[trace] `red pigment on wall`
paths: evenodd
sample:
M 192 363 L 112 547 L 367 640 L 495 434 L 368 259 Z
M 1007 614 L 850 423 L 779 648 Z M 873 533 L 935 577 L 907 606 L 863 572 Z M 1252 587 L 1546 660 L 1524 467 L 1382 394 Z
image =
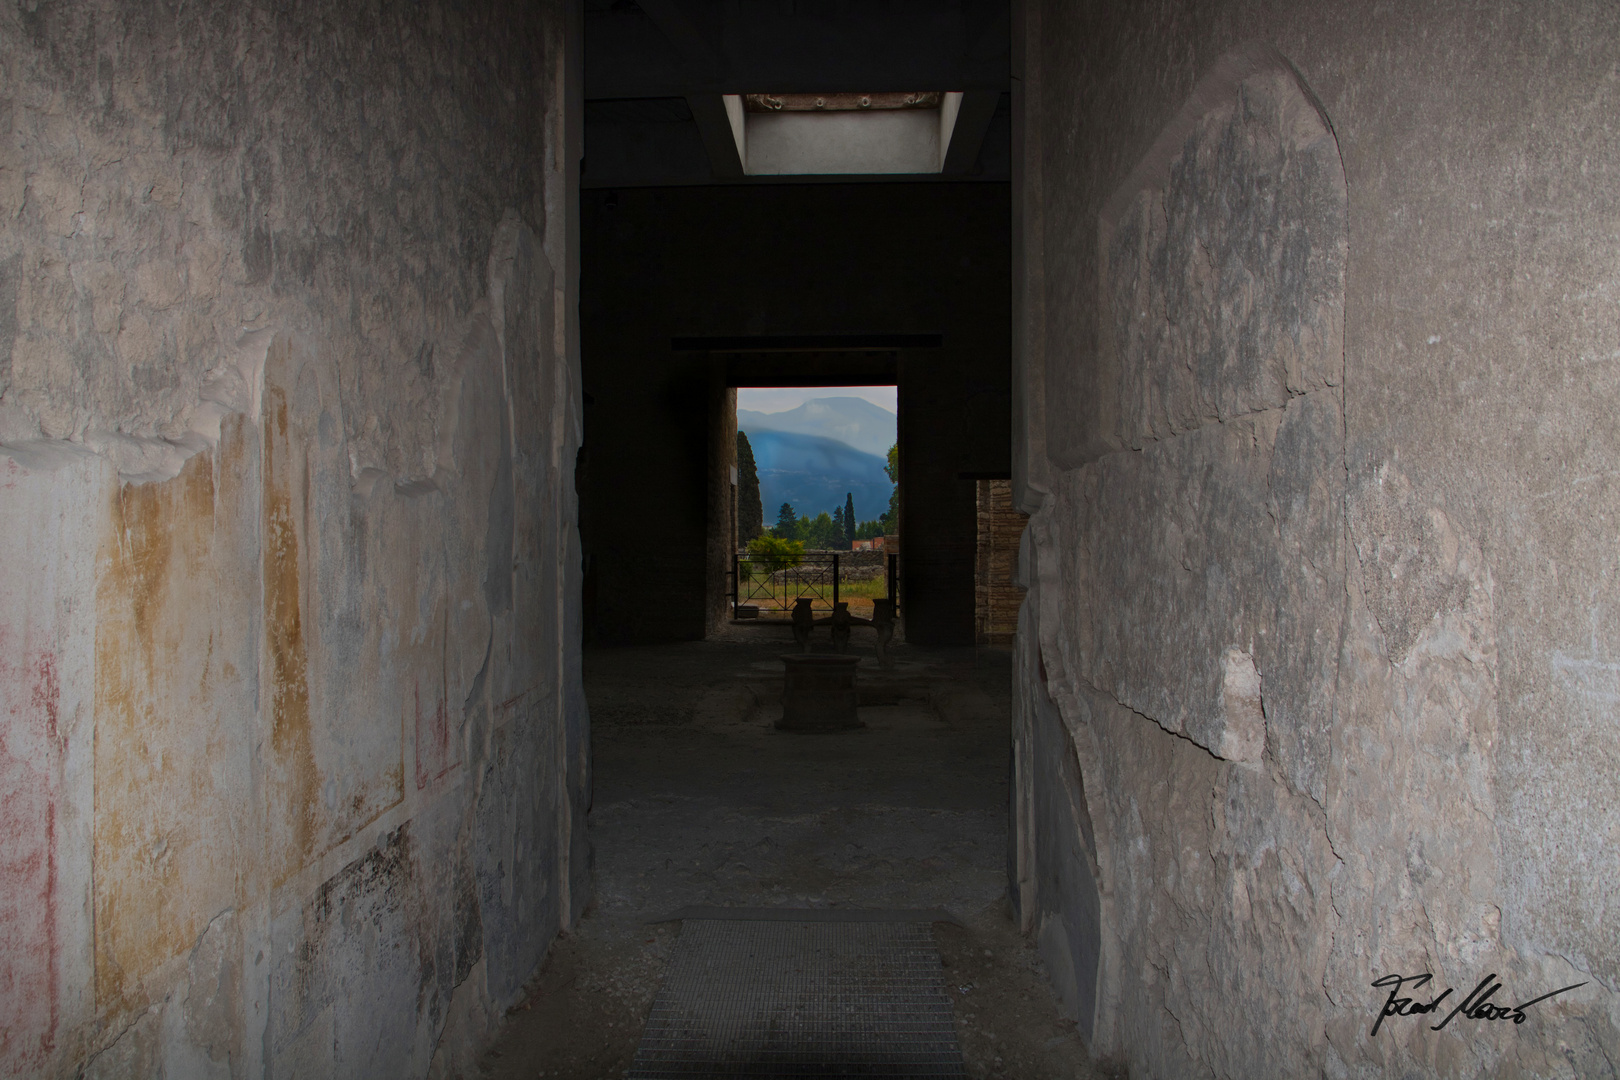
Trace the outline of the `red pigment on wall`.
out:
M 55 656 L 47 653 L 39 656 L 33 665 L 31 703 L 36 713 L 44 716 L 46 736 L 54 749 L 59 749 L 58 707 L 60 695 Z
M 14 639 L 0 630 L 0 1006 L 0 1074 L 9 1075 L 44 1065 L 53 1048 L 58 1016 L 55 833 L 60 752 L 58 723 L 59 693 L 56 658 L 48 653 L 36 654 L 18 665 L 9 652 Z

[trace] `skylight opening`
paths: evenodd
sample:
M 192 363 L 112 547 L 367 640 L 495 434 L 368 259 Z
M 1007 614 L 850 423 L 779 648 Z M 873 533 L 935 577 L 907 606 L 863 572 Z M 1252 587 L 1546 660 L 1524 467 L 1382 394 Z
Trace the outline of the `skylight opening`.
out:
M 725 96 L 726 109 L 745 175 L 794 175 L 937 174 L 943 170 L 963 95 L 959 92 L 917 91 L 892 93 L 831 93 L 813 94 L 757 93 Z

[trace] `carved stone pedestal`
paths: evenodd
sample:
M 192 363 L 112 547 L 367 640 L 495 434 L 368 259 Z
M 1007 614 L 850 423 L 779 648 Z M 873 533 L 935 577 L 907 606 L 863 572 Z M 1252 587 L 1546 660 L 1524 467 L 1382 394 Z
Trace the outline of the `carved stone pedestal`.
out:
M 864 726 L 857 716 L 856 675 L 860 657 L 840 655 L 784 655 L 785 677 L 783 697 L 783 715 L 776 725 L 777 729 L 799 731 L 837 731 Z

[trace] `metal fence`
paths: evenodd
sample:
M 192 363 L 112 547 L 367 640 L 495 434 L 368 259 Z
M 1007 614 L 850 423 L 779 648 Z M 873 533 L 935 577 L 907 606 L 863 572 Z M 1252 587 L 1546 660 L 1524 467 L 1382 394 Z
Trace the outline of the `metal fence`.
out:
M 841 586 L 857 581 L 884 580 L 886 596 L 898 606 L 898 554 L 878 551 L 843 552 L 835 551 L 812 551 L 803 553 L 794 565 L 782 565 L 787 560 L 779 556 L 757 556 L 744 551 L 734 554 L 731 575 L 731 594 L 734 617 L 738 607 L 754 606 L 761 616 L 786 615 L 800 598 L 809 598 L 817 615 L 830 613 L 839 601 Z

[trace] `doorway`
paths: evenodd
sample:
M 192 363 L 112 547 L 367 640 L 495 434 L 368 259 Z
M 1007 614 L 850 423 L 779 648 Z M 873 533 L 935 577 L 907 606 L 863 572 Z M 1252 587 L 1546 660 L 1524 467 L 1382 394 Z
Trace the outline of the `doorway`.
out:
M 876 601 L 898 602 L 900 512 L 897 386 L 881 385 L 738 387 L 735 392 L 735 467 L 731 470 L 734 538 L 730 571 L 730 616 L 734 621 L 785 620 L 796 602 L 807 599 L 818 618 L 843 603 L 856 619 L 871 619 Z

